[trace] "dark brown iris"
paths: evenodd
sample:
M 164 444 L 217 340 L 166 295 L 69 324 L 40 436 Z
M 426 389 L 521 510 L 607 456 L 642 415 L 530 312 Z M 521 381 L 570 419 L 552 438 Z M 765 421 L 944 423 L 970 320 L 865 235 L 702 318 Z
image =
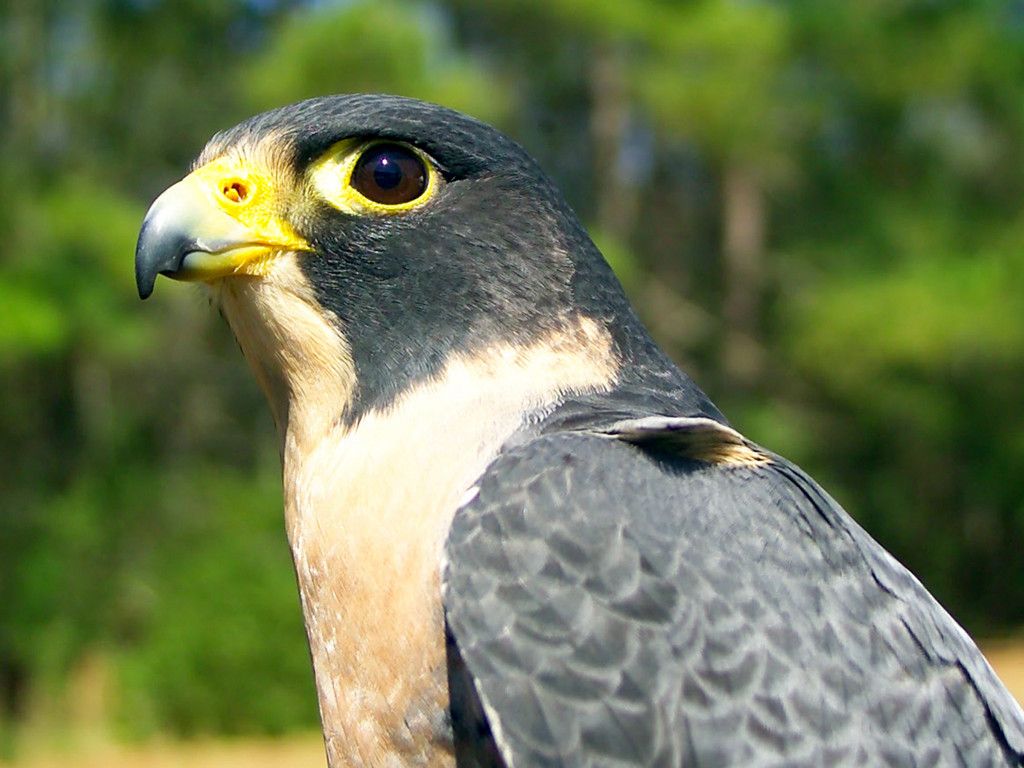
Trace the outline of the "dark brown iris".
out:
M 387 205 L 394 205 L 411 202 L 421 196 L 426 190 L 428 181 L 427 170 L 422 159 L 412 150 L 399 144 L 377 144 L 368 149 L 359 159 L 351 177 L 351 185 L 365 197 L 374 202 Z

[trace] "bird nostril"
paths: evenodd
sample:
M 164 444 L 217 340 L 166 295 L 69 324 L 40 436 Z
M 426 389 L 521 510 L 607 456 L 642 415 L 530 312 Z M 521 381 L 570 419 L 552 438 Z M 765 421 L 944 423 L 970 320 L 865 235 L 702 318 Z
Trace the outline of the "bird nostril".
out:
M 225 198 L 233 203 L 242 203 L 246 201 L 251 193 L 247 183 L 238 179 L 234 179 L 224 182 L 221 186 L 221 193 Z

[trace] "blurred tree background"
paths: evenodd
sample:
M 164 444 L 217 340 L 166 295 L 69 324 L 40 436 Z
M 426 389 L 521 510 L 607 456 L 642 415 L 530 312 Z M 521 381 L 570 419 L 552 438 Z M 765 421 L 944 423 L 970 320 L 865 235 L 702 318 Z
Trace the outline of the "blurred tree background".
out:
M 446 103 L 501 126 L 541 160 L 589 227 L 657 337 L 748 435 L 804 465 L 974 633 L 1007 635 L 1024 623 L 1024 4 L 1008 0 L 719 0 L 484 0 L 347 2 L 108 0 L 11 0 L 0 8 L 0 243 L 0 754 L 14 750 L 17 733 L 92 723 L 127 737 L 285 731 L 315 724 L 315 701 L 280 508 L 279 470 L 270 416 L 225 327 L 196 288 L 164 284 L 145 308 L 134 295 L 132 257 L 137 227 L 150 200 L 183 172 L 211 134 L 258 110 L 323 93 L 384 90 Z

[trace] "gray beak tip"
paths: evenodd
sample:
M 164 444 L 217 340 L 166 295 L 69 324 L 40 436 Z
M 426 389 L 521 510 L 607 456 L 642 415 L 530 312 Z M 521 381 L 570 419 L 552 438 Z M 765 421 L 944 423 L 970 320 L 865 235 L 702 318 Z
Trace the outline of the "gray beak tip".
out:
M 159 249 L 155 248 L 151 231 L 153 222 L 148 215 L 140 232 L 135 254 L 135 276 L 137 289 L 140 299 L 145 300 L 152 294 L 160 267 L 164 266 L 158 256 Z

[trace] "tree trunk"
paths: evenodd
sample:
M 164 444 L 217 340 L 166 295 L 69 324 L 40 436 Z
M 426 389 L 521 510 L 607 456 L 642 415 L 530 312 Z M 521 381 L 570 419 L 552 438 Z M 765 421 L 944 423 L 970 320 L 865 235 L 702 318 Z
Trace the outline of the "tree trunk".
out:
M 764 193 L 756 174 L 740 163 L 728 163 L 723 174 L 723 255 L 724 277 L 723 317 L 725 326 L 721 360 L 723 372 L 730 383 L 744 389 L 754 386 L 764 370 L 764 352 L 759 340 L 764 276 L 765 216 Z
M 600 43 L 595 46 L 590 68 L 591 114 L 591 131 L 594 144 L 594 178 L 597 226 L 602 233 L 620 243 L 627 242 L 633 231 L 638 203 L 636 186 L 628 178 L 622 163 L 622 152 L 630 125 L 630 105 L 623 53 L 620 48 L 611 43 Z
M 22 1 L 13 3 L 0 14 L 0 22 L 7 27 L 9 46 L 0 56 L 4 96 L 1 113 L 8 124 L 2 127 L 7 134 L 4 138 L 8 157 L 24 160 L 38 152 L 39 133 L 45 124 L 48 98 L 41 63 L 46 54 L 46 4 Z

